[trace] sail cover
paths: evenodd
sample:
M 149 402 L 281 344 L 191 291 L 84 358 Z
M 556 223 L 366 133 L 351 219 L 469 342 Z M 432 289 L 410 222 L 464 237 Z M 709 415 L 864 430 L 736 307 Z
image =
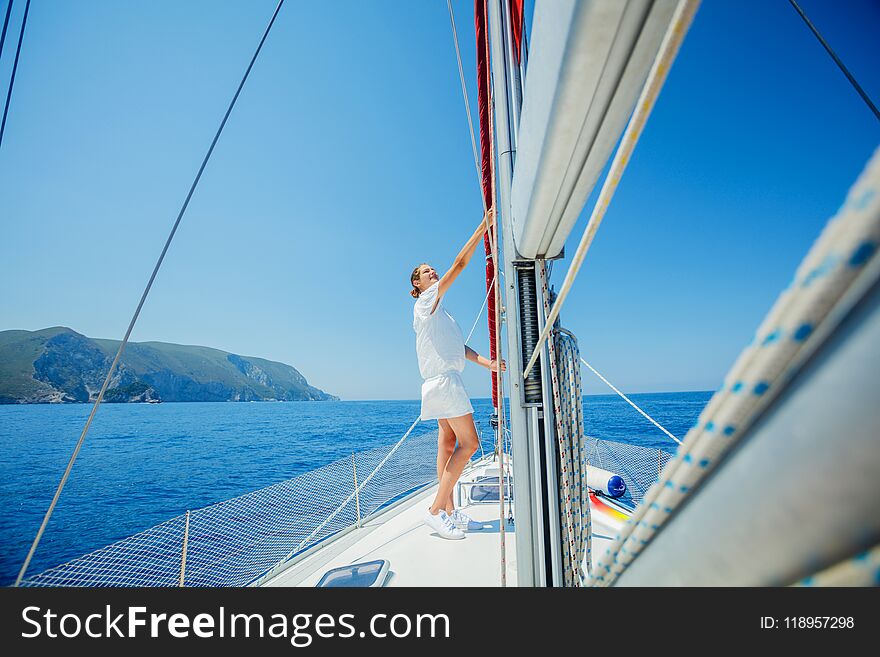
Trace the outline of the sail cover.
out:
M 512 0 L 510 3 L 510 21 L 512 36 L 513 50 L 516 61 L 519 65 L 522 59 L 521 53 L 522 49 L 523 23 L 523 0 Z
M 490 80 L 489 51 L 486 4 L 485 0 L 475 0 L 475 20 L 477 73 L 482 185 L 484 204 L 487 209 L 494 207 L 494 178 Z M 490 358 L 494 361 L 497 357 L 496 330 L 496 311 L 495 296 L 491 291 L 494 285 L 495 275 L 495 265 L 492 255 L 491 238 L 488 230 L 484 237 L 484 244 L 486 256 L 486 286 L 488 297 L 487 307 L 490 350 Z M 497 378 L 492 374 L 492 400 L 494 408 L 498 408 Z
M 529 258 L 558 256 L 624 129 L 665 34 L 673 18 L 677 0 L 559 0 L 549 3 L 536 3 L 532 22 L 530 55 L 523 100 L 511 194 L 514 239 L 519 256 Z

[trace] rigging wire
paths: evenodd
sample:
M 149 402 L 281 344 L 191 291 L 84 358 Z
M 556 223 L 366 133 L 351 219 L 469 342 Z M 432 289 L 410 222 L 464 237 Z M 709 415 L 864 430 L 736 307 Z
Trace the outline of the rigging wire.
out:
M 506 427 L 502 370 L 503 356 L 501 336 L 501 324 L 503 316 L 503 303 L 501 295 L 500 282 L 497 273 L 501 245 L 499 239 L 499 220 L 496 214 L 495 225 L 487 233 L 490 248 L 487 252 L 487 260 L 491 254 L 493 266 L 492 283 L 488 286 L 494 293 L 494 307 L 496 311 L 496 318 L 490 324 L 490 330 L 494 330 L 496 368 L 494 374 L 494 392 L 497 396 L 496 408 L 498 421 L 496 446 L 499 460 L 499 503 L 500 507 L 499 522 L 501 587 L 507 587 L 505 505 L 505 476 L 504 431 Z M 494 135 L 494 124 L 491 59 L 489 40 L 490 20 L 488 4 L 483 0 L 484 29 L 483 36 L 485 43 L 487 122 L 486 135 L 489 147 L 489 184 L 491 207 L 497 209 L 496 184 L 495 174 L 496 170 Z
M 11 100 L 15 78 L 19 61 L 20 53 L 29 11 L 30 0 L 27 0 L 22 21 L 16 52 L 6 99 L 2 120 L 0 124 L 0 147 L 2 147 L 3 135 L 4 135 L 8 112 Z M 10 0 L 3 31 L 4 40 L 7 25 L 12 4 L 12 0 Z M 0 53 L 2 53 L 2 47 L 0 47 Z
M 2 30 L 2 35 L 0 35 L 0 59 L 2 59 L 3 46 L 5 42 L 6 34 L 12 7 L 13 5 L 13 0 L 9 0 Z
M 491 335 L 492 328 L 490 323 L 490 343 L 493 336 L 496 344 L 496 358 L 498 365 L 493 377 L 494 389 L 497 393 L 497 405 L 498 421 L 496 447 L 500 459 L 499 496 L 501 508 L 500 524 L 501 556 L 501 587 L 506 586 L 504 507 L 504 457 L 503 446 L 504 412 L 501 364 L 502 356 L 500 346 L 501 326 L 497 319 L 494 328 L 495 336 Z M 446 0 L 450 19 L 462 92 L 468 122 L 478 184 L 483 210 L 487 211 L 486 195 L 483 189 L 484 180 L 476 143 L 476 139 L 462 66 L 461 55 L 451 0 Z M 496 308 L 502 308 L 498 275 L 498 256 L 500 248 L 497 234 L 498 228 L 497 217 L 495 228 L 488 232 L 486 261 L 491 260 L 495 269 L 491 281 L 487 286 L 486 303 L 493 292 Z M 491 193 L 492 207 L 495 207 L 494 165 L 491 169 Z M 490 91 L 489 114 L 489 140 L 493 132 L 492 123 L 491 96 Z M 488 37 L 485 45 L 488 78 L 491 74 L 488 66 L 489 58 Z M 469 337 L 474 332 L 472 327 Z M 491 150 L 494 156 L 494 145 Z M 492 88 L 490 80 L 488 88 Z
M 539 356 L 576 278 L 595 235 L 601 223 L 637 143 L 686 33 L 692 22 L 701 0 L 679 0 L 674 13 L 649 72 L 628 124 L 622 136 L 606 177 L 565 277 L 529 360 L 523 370 L 523 380 L 529 375 Z
M 878 120 L 880 120 L 880 112 L 856 80 L 805 13 L 795 0 L 789 0 L 790 3 L 798 13 L 849 81 L 863 100 L 868 106 Z
M 482 189 L 482 173 L 480 165 L 475 135 L 465 80 L 463 72 L 460 50 L 453 10 L 451 0 L 447 0 L 447 4 L 450 17 L 451 24 L 462 92 L 469 128 L 473 154 L 478 183 L 478 188 Z M 481 201 L 483 205 L 484 212 L 487 210 L 485 200 L 481 192 Z
M 248 77 L 285 0 L 279 1 L 232 99 L 191 186 L 149 280 L 119 348 L 107 374 L 103 384 L 50 505 L 15 582 L 15 586 L 19 585 L 24 575 L 52 514 L 78 455 L 97 410 L 102 401 L 107 388 L 164 258 L 206 166 Z
M 469 342 L 475 330 L 483 311 L 486 306 L 488 299 L 490 295 L 494 290 L 495 279 L 493 276 L 492 284 L 490 285 L 481 307 L 477 315 L 466 339 L 465 340 L 465 345 Z M 498 268 L 495 275 L 497 277 Z
M 586 361 L 581 356 L 580 361 L 587 367 L 599 378 L 628 403 L 637 411 L 679 445 L 683 442 L 677 438 L 632 401 L 622 392 L 603 376 Z

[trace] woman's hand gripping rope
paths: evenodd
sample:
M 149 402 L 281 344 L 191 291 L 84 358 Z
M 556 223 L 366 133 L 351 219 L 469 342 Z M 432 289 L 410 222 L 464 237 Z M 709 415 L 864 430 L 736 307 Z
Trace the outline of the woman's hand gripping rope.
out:
M 494 208 L 490 208 L 484 215 L 480 224 L 456 257 L 451 267 L 440 279 L 438 283 L 438 294 L 431 312 L 435 311 L 442 297 L 467 265 L 486 232 L 491 227 L 494 231 L 496 213 Z
M 484 215 L 484 222 L 487 230 L 494 231 L 496 226 L 496 220 L 497 214 L 495 208 L 491 206 Z
M 487 366 L 490 371 L 494 372 L 498 372 L 498 363 L 496 359 L 492 359 Z M 501 370 L 502 372 L 506 371 L 506 363 L 502 358 L 501 363 Z

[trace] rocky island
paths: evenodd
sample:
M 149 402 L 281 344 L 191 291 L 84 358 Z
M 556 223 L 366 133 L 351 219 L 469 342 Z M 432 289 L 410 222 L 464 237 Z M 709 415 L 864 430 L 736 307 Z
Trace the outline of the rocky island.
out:
M 310 385 L 300 372 L 286 364 L 259 358 L 234 354 L 211 348 L 158 342 L 128 342 L 104 398 L 104 402 L 211 401 L 313 401 L 334 400 L 338 398 Z M 83 403 L 95 400 L 119 346 L 119 340 L 89 338 L 66 327 L 52 327 L 36 331 L 16 330 L 0 331 L 0 404 L 31 403 Z

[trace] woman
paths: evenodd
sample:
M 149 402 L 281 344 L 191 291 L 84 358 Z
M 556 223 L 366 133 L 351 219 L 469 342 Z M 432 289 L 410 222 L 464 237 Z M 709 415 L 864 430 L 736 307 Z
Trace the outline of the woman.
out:
M 488 227 L 494 226 L 495 212 L 490 208 L 474 233 L 461 250 L 450 269 L 441 278 L 429 264 L 420 264 L 411 274 L 412 296 L 416 298 L 413 327 L 415 331 L 420 372 L 424 380 L 422 387 L 421 420 L 437 419 L 439 425 L 437 466 L 439 486 L 435 500 L 425 513 L 425 522 L 444 539 L 463 539 L 464 531 L 482 528 L 454 506 L 452 491 L 465 466 L 478 447 L 478 437 L 473 418 L 473 409 L 460 376 L 467 359 L 496 372 L 498 364 L 479 355 L 464 344 L 461 331 L 455 320 L 441 305 L 442 297 L 469 262 Z M 501 369 L 506 369 L 502 360 Z

